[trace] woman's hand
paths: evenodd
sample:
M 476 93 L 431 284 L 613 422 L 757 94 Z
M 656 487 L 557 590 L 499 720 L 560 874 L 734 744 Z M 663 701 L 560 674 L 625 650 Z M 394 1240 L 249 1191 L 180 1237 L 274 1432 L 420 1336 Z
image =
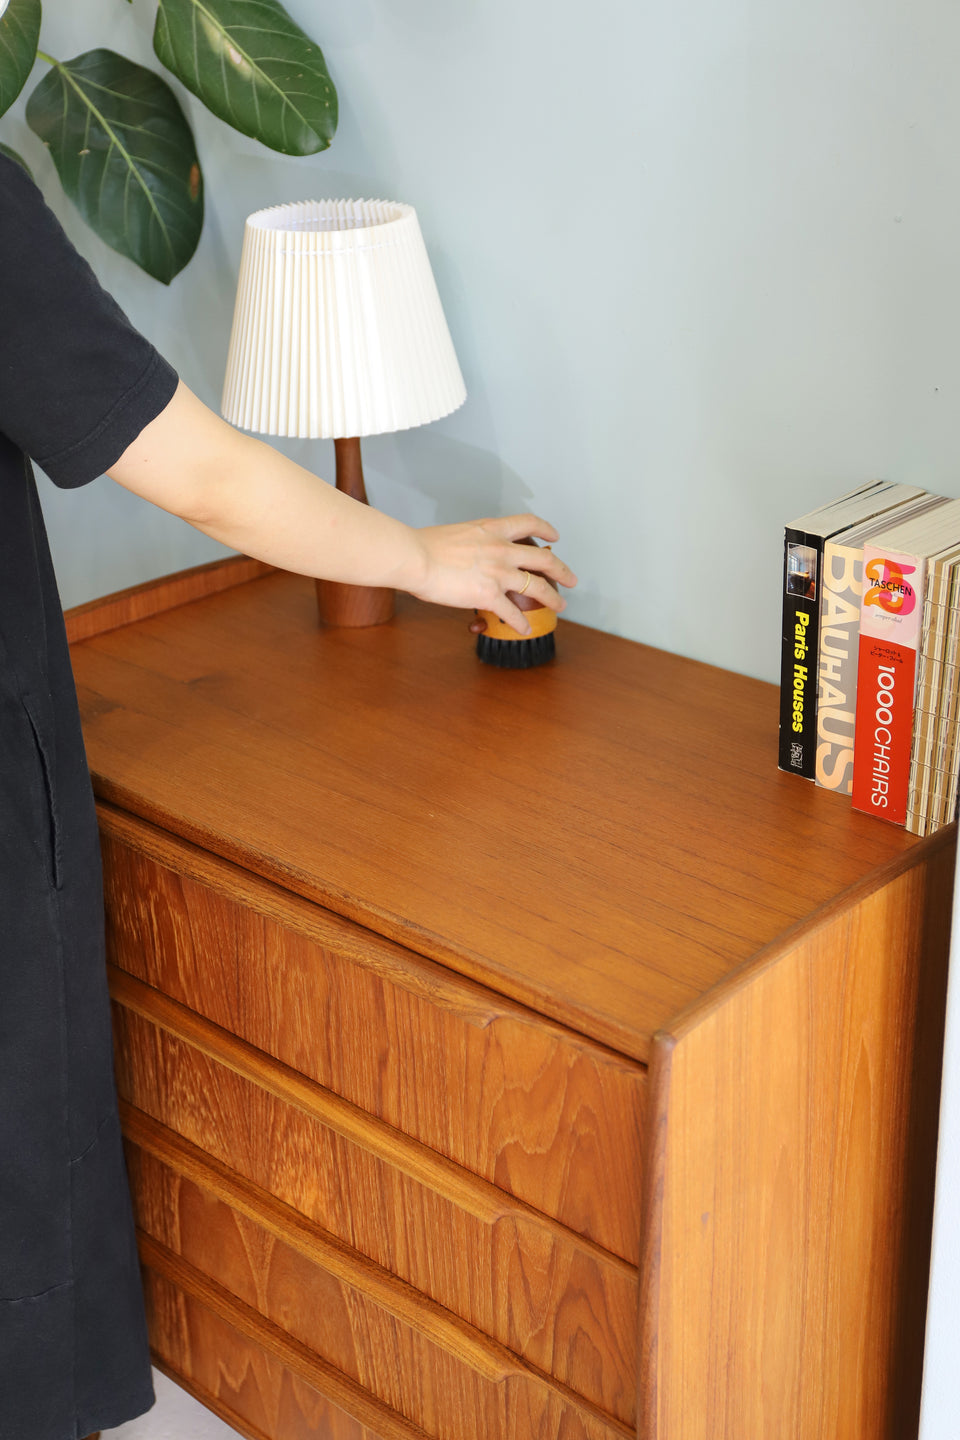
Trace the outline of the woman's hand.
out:
M 422 574 L 403 586 L 422 599 L 457 607 L 485 609 L 492 612 L 522 635 L 529 633 L 529 622 L 510 596 L 524 589 L 527 573 L 532 577 L 525 587 L 524 595 L 559 613 L 567 606 L 554 586 L 574 587 L 578 581 L 568 566 L 547 548 L 518 543 L 532 536 L 551 542 L 557 539 L 556 531 L 544 520 L 530 513 L 426 528 L 415 531 L 423 551 Z

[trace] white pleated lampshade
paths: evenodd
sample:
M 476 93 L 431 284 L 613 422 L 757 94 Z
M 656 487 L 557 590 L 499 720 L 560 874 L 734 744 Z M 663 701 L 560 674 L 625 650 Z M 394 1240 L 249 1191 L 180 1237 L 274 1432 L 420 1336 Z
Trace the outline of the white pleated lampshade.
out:
M 241 428 L 271 435 L 340 438 L 389 432 L 423 424 L 448 414 L 465 401 L 465 388 L 414 209 L 406 204 L 373 200 L 323 200 L 286 204 L 253 213 L 246 221 L 237 294 L 222 403 L 223 417 Z

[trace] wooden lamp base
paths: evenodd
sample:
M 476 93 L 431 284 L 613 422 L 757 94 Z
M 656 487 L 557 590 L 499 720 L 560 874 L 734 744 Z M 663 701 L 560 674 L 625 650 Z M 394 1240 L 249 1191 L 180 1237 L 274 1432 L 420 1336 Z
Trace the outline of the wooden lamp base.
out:
M 346 584 L 317 578 L 316 587 L 320 622 L 327 626 L 362 627 L 385 623 L 394 616 L 395 592 L 390 588 Z M 364 484 L 359 437 L 335 439 L 336 471 L 336 487 L 362 503 L 368 503 Z

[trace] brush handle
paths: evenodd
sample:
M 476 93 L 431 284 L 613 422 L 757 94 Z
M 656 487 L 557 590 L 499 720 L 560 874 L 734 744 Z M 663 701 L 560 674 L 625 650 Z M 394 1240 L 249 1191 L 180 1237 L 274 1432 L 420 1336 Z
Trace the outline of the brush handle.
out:
M 477 616 L 485 622 L 484 635 L 491 639 L 502 639 L 514 641 L 528 641 L 553 632 L 557 627 L 558 618 L 555 612 L 537 603 L 528 617 L 531 628 L 530 635 L 521 635 L 493 612 L 481 609 L 476 611 Z

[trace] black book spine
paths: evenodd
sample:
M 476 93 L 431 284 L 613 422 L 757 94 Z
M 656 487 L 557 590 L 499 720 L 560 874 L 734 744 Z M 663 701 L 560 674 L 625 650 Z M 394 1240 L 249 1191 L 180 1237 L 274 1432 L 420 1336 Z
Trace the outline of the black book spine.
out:
M 779 768 L 815 780 L 817 721 L 819 625 L 823 538 L 788 528 L 785 532 L 784 549 L 779 751 Z

